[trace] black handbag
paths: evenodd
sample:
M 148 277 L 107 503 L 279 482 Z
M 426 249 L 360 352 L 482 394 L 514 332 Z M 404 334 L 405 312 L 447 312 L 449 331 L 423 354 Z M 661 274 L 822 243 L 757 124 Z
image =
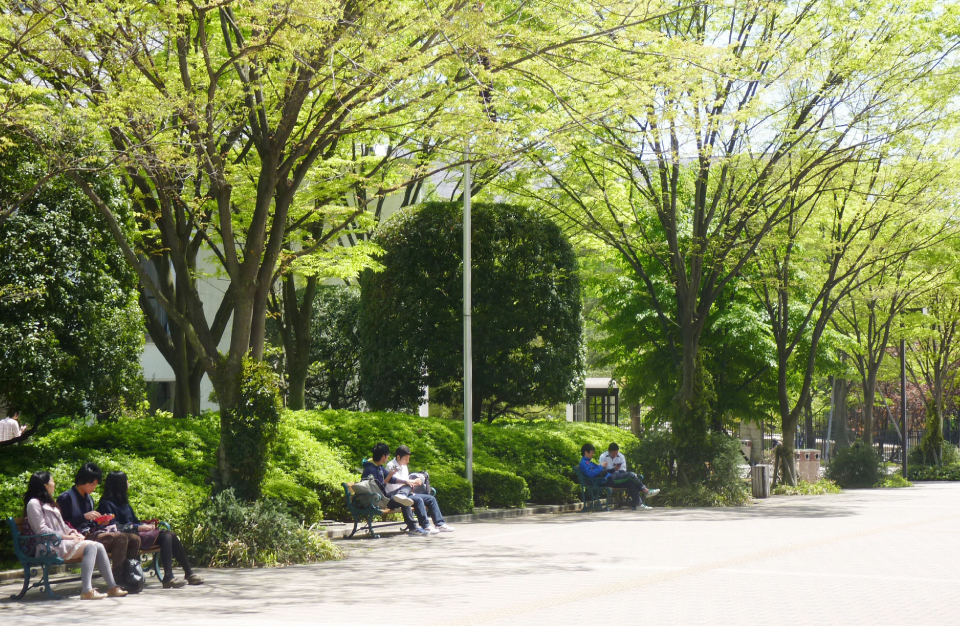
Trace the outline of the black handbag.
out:
M 139 593 L 144 589 L 146 582 L 146 577 L 144 573 L 139 559 L 125 559 L 123 569 L 122 580 L 115 582 L 130 594 L 135 594 Z

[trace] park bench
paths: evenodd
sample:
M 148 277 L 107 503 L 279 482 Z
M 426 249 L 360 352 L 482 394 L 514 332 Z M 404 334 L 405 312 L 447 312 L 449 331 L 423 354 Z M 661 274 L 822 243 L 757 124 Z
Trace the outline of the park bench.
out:
M 383 497 L 379 494 L 354 494 L 352 488 L 355 483 L 342 482 L 344 490 L 346 507 L 353 517 L 354 523 L 353 530 L 347 538 L 353 538 L 357 531 L 362 521 L 366 521 L 365 528 L 373 539 L 381 536 L 375 533 L 372 524 L 375 516 L 382 516 L 385 512 L 375 506 Z M 404 522 L 388 522 L 384 524 L 390 526 L 404 524 Z M 431 495 L 436 496 L 436 490 L 431 487 Z
M 583 511 L 594 509 L 605 511 L 609 510 L 610 500 L 617 496 L 615 507 L 619 508 L 622 497 L 627 494 L 627 489 L 619 487 L 612 487 L 605 484 L 606 476 L 588 477 L 583 473 L 578 465 L 573 468 L 579 482 L 581 497 L 584 504 Z
M 24 580 L 23 587 L 19 594 L 9 596 L 16 601 L 22 599 L 28 590 L 35 587 L 43 589 L 52 600 L 61 598 L 52 591 L 52 585 L 79 581 L 81 577 L 76 577 L 49 579 L 50 567 L 62 565 L 79 565 L 83 559 L 79 557 L 65 561 L 54 552 L 53 547 L 59 545 L 61 540 L 57 535 L 50 533 L 38 535 L 27 535 L 23 533 L 25 518 L 12 518 L 6 518 L 13 537 L 14 552 L 24 569 Z M 155 545 L 149 549 L 140 552 L 141 559 L 153 554 L 153 558 L 148 572 L 160 580 L 159 546 Z M 36 551 L 36 546 L 45 546 L 47 554 L 39 556 L 31 553 Z M 159 523 L 170 531 L 170 526 L 165 522 Z M 30 579 L 40 577 L 32 585 Z

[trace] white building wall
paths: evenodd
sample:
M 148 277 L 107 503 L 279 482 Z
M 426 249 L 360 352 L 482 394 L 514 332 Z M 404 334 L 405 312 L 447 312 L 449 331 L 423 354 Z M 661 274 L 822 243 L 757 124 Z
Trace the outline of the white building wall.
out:
M 212 324 L 225 292 L 229 285 L 229 280 L 215 276 L 218 264 L 211 251 L 207 256 L 200 255 L 198 259 L 198 271 L 201 275 L 198 280 L 198 289 L 208 323 Z M 140 359 L 145 382 L 174 382 L 175 378 L 172 369 L 154 343 L 147 341 Z M 216 410 L 218 405 L 208 400 L 213 388 L 208 376 L 204 375 L 200 387 L 201 401 L 200 410 Z M 229 348 L 232 318 L 225 329 L 218 347 L 221 352 L 226 352 Z

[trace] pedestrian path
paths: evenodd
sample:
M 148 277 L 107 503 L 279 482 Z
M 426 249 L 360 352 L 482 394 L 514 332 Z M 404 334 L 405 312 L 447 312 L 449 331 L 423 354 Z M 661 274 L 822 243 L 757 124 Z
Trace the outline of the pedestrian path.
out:
M 550 515 L 458 523 L 456 532 L 421 538 L 402 536 L 339 543 L 350 553 L 346 561 L 274 570 L 206 571 L 207 586 L 174 590 L 149 589 L 138 597 L 98 602 L 96 614 L 117 623 L 148 620 L 153 624 L 428 624 L 557 625 L 591 623 L 607 615 L 619 621 L 666 625 L 722 624 L 768 626 L 772 623 L 851 624 L 957 624 L 955 591 L 960 581 L 960 483 L 927 483 L 911 489 L 853 491 L 831 496 L 771 499 L 755 506 L 732 509 L 667 509 Z M 18 604 L 0 600 L 0 624 L 50 624 L 51 612 L 71 610 L 77 600 L 51 604 L 32 593 L 32 601 Z M 11 587 L 0 586 L 3 598 Z

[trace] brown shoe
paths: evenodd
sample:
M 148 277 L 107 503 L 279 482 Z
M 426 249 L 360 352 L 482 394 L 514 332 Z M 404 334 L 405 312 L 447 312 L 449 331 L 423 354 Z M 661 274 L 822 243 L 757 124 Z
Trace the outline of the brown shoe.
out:
M 196 574 L 192 574 L 186 578 L 187 582 L 191 585 L 200 585 L 204 584 L 204 579 L 200 576 Z
M 163 588 L 167 589 L 170 588 L 180 588 L 186 585 L 187 581 L 177 578 L 173 578 L 169 580 L 163 580 L 162 583 Z
M 115 586 L 107 591 L 107 596 L 112 597 L 123 597 L 128 595 L 128 592 L 124 590 L 119 586 Z
M 80 599 L 85 600 L 96 600 L 103 599 L 107 597 L 107 595 L 103 594 L 96 589 L 92 589 L 89 591 L 81 593 Z

